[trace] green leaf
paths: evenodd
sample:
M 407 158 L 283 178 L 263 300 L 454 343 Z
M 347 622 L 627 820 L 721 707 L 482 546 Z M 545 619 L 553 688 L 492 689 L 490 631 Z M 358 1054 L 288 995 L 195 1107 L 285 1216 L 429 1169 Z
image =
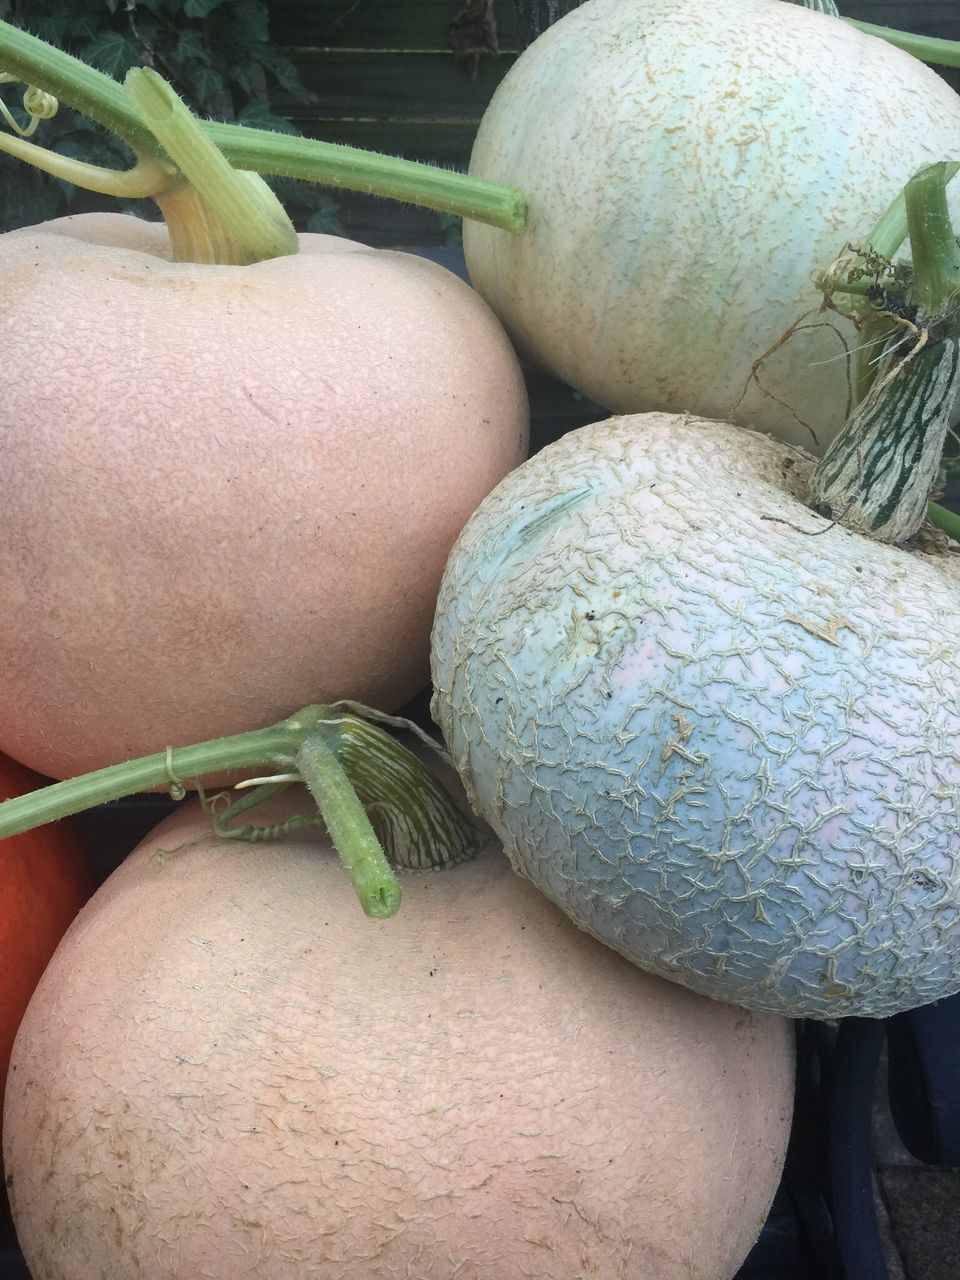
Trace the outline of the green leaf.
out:
M 435 215 L 439 225 L 442 244 L 446 246 L 461 246 L 463 242 L 462 237 L 462 220 L 454 215 L 440 212 Z
M 344 235 L 344 229 L 339 204 L 331 197 L 318 193 L 316 205 L 314 210 L 305 221 L 305 230 L 316 233 Z
M 134 42 L 119 32 L 111 31 L 103 31 L 83 49 L 84 58 L 98 69 L 118 80 L 122 78 L 129 68 L 140 63 L 140 50 Z
M 205 63 L 210 63 L 202 33 L 197 27 L 186 27 L 179 34 L 175 48 L 174 57 L 179 61 L 187 62 L 194 61 Z
M 230 35 L 235 42 L 249 52 L 252 46 L 268 43 L 269 35 L 269 13 L 267 5 L 257 0 L 236 0 L 231 25 Z
M 210 65 L 195 64 L 182 69 L 181 74 L 184 83 L 190 90 L 196 107 L 211 111 L 212 105 L 225 91 L 225 83 L 222 74 Z
M 252 98 L 256 96 L 256 88 L 250 64 L 246 66 L 237 66 L 230 69 L 230 80 L 240 88 L 245 95 Z
M 243 125 L 271 130 L 277 132 L 301 136 L 301 131 L 289 120 L 273 113 L 266 104 L 255 102 L 246 105 L 238 112 L 237 122 Z
M 296 100 L 304 103 L 317 100 L 317 94 L 306 88 L 301 79 L 298 71 L 291 59 L 271 46 L 267 45 L 256 51 L 254 57 L 273 77 L 281 87 Z
M 184 0 L 183 9 L 184 16 L 191 18 L 205 18 L 214 10 L 222 4 L 225 0 Z

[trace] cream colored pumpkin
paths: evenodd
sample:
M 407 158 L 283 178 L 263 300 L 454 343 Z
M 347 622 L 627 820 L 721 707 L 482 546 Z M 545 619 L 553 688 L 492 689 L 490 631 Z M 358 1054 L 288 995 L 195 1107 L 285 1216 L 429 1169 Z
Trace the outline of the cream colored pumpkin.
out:
M 473 222 L 464 226 L 464 249 L 472 280 L 525 352 L 612 412 L 684 411 L 756 426 L 818 453 L 846 419 L 849 383 L 844 351 L 855 339 L 854 327 L 837 315 L 816 316 L 822 300 L 812 281 L 852 241 L 859 245 L 920 165 L 955 158 L 960 134 L 960 99 L 941 77 L 910 55 L 833 17 L 778 0 L 588 0 L 542 34 L 509 70 L 483 116 L 470 162 L 472 175 L 522 187 L 528 202 L 529 224 L 519 236 Z M 807 312 L 809 321 L 750 378 L 754 364 Z M 960 213 L 960 186 L 952 208 Z

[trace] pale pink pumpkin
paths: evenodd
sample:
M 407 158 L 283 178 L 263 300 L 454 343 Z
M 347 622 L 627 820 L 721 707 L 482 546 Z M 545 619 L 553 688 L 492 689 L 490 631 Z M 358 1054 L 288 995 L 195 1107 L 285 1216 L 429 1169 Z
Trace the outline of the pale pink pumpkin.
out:
M 528 415 L 524 383 L 511 346 L 482 300 L 451 273 L 414 255 L 372 249 L 332 236 L 303 235 L 300 253 L 243 267 L 171 263 L 165 228 L 116 213 L 64 219 L 0 236 L 4 304 L 0 318 L 0 598 L 0 748 L 49 776 L 67 776 L 134 755 L 266 724 L 310 702 L 349 697 L 392 709 L 427 682 L 429 632 L 440 574 L 453 539 L 481 498 L 526 455 Z
M 580 931 L 529 884 L 513 875 L 496 844 L 452 870 L 403 874 L 404 903 L 389 922 L 365 919 L 329 844 L 303 830 L 274 847 L 213 839 L 203 815 L 193 806 L 163 823 L 111 877 L 70 930 L 33 1000 L 16 1042 L 6 1100 L 5 1155 L 18 1234 L 34 1280 L 172 1280 L 203 1275 L 208 1280 L 361 1280 L 596 1276 L 641 1280 L 730 1280 L 762 1227 L 781 1173 L 792 1105 L 793 1039 L 789 1022 L 716 1003 L 642 972 Z

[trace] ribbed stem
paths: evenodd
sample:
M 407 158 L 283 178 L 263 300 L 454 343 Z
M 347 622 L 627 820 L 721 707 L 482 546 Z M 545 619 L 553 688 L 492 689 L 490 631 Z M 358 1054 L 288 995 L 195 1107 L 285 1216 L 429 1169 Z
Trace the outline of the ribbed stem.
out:
M 386 918 L 396 913 L 400 903 L 400 890 L 369 819 L 336 754 L 327 744 L 323 731 L 309 735 L 296 755 L 296 767 L 314 798 L 332 840 L 347 871 L 365 913 L 376 918 Z
M 364 716 L 378 719 L 380 714 L 352 703 L 307 707 L 292 717 L 268 728 L 165 751 L 109 767 L 0 803 L 0 840 L 122 797 L 167 785 L 178 800 L 185 794 L 184 783 L 226 770 L 266 767 L 281 771 L 280 788 L 289 777 L 302 779 L 313 794 L 326 827 L 353 881 L 365 913 L 378 917 L 392 915 L 399 903 L 399 892 L 386 856 L 398 867 L 420 869 L 447 867 L 475 854 L 486 837 L 461 813 L 446 790 L 416 755 Z M 272 778 L 252 796 L 244 796 L 215 822 L 215 829 L 232 838 L 266 838 L 291 824 L 223 831 L 223 826 L 276 791 Z M 425 734 L 395 717 L 382 717 L 386 722 Z
M 899 543 L 915 535 L 926 517 L 929 500 L 938 476 L 944 443 L 960 390 L 960 342 L 954 337 L 930 344 L 906 359 L 890 355 L 867 395 L 825 453 L 811 479 L 808 497 L 811 504 L 843 522 L 844 526 L 882 542 Z
M 275 194 L 259 175 L 238 171 L 229 163 L 170 85 L 149 67 L 130 70 L 124 84 L 135 109 L 185 177 L 188 186 L 186 199 L 156 197 L 169 229 L 175 261 L 244 265 L 298 252 L 298 235 Z
M 365 192 L 480 221 L 513 232 L 521 231 L 526 221 L 526 204 L 521 191 L 441 168 L 336 144 L 227 123 L 201 122 L 202 130 L 232 166 L 262 174 L 285 176 L 333 187 Z M 68 54 L 7 23 L 0 21 L 0 69 L 53 95 L 129 144 L 139 158 L 166 159 L 164 150 L 129 101 L 120 84 Z
M 797 5 L 835 17 L 840 17 L 840 13 L 834 0 L 786 0 L 787 3 L 791 3 Z
M 407 869 L 445 868 L 473 856 L 484 843 L 485 836 L 461 814 L 442 785 L 419 759 L 385 731 L 358 716 L 346 716 L 339 723 L 331 720 L 328 732 L 337 732 L 337 753 L 364 806 L 392 864 Z

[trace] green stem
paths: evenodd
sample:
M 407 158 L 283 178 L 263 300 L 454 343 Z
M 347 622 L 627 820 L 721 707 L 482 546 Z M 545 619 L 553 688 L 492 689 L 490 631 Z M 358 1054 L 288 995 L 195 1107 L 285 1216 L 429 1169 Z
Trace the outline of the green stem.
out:
M 954 540 L 960 542 L 960 515 L 936 503 L 931 502 L 928 507 L 927 518 L 929 522 L 939 528 Z
M 914 33 L 903 32 L 896 29 L 859 20 L 846 18 L 846 22 L 867 34 L 883 40 L 909 53 L 921 61 L 937 65 L 952 67 L 960 67 L 960 42 Z
M 527 218 L 526 200 L 521 190 L 425 164 L 342 145 L 212 121 L 203 126 L 232 164 L 239 168 L 385 197 L 476 221 L 514 233 L 522 232 Z
M 0 21 L 0 69 L 15 76 L 23 82 L 43 89 L 127 143 L 138 156 L 151 156 L 158 160 L 163 158 L 163 150 L 131 106 L 120 84 L 77 58 L 8 23 Z
M 905 189 L 901 189 L 889 204 L 865 242 L 863 249 L 870 251 L 891 262 L 909 236 Z M 853 295 L 865 295 L 871 281 L 860 278 L 852 281 L 846 277 L 850 269 L 862 260 L 862 252 L 848 251 L 816 279 L 817 288 L 828 293 L 843 293 Z M 945 182 L 949 183 L 960 170 L 960 162 L 946 161 L 941 163 Z
M 175 179 L 176 171 L 171 165 L 145 155 L 129 170 L 116 170 L 90 164 L 34 144 L 23 138 L 0 131 L 0 150 L 42 171 L 87 190 L 119 198 L 133 199 L 159 196 Z
M 892 259 L 909 236 L 909 221 L 907 212 L 906 189 L 899 192 L 880 218 L 867 242 L 870 248 L 887 259 Z M 950 182 L 960 170 L 960 162 L 945 161 L 940 163 L 945 184 Z
M 297 753 L 295 765 L 315 800 L 328 831 L 346 869 L 365 913 L 377 919 L 394 915 L 400 904 L 400 889 L 371 823 L 337 756 L 326 743 L 322 733 L 314 733 L 305 740 Z
M 868 266 L 870 257 L 890 267 L 903 244 L 912 234 L 907 210 L 906 189 L 902 189 L 889 204 L 863 246 L 845 251 L 815 282 L 828 299 L 838 294 L 856 299 L 861 318 L 855 370 L 857 403 L 864 399 L 876 378 L 878 366 L 876 355 L 894 335 L 895 324 L 865 303 L 878 282 L 875 271 Z M 914 178 L 914 191 L 919 195 L 924 184 L 927 188 L 926 201 L 937 204 L 940 223 L 938 253 L 950 259 L 955 255 L 947 211 L 945 187 L 960 170 L 960 162 L 941 162 L 935 177 L 933 170 L 924 179 L 922 170 Z M 931 261 L 931 250 L 925 246 L 922 230 L 914 224 L 912 252 L 920 261 L 920 287 L 930 291 L 929 278 L 923 273 L 938 270 L 937 261 Z M 916 286 L 913 281 L 910 286 L 912 301 L 919 301 L 912 296 Z M 936 191 L 942 180 L 943 192 Z M 908 272 L 913 278 L 913 267 Z M 915 208 L 914 223 L 918 215 Z
M 311 790 L 330 835 L 354 883 L 365 913 L 380 918 L 396 911 L 400 896 L 386 858 L 399 867 L 415 869 L 446 867 L 473 855 L 484 842 L 484 835 L 462 815 L 445 789 L 419 758 L 367 717 L 414 729 L 412 725 L 350 702 L 310 707 L 268 728 L 166 751 L 92 772 L 0 803 L 0 839 L 142 791 L 168 786 L 175 799 L 184 798 L 184 780 L 198 781 L 215 772 L 264 768 L 280 772 L 280 787 L 291 777 L 302 779 Z M 223 831 L 223 824 L 275 792 L 275 779 L 264 779 L 256 795 L 242 797 L 214 822 L 216 832 L 230 837 L 262 839 L 291 827 L 291 823 Z
M 928 511 L 929 498 L 938 474 L 945 440 L 960 390 L 960 322 L 956 306 L 960 290 L 960 256 L 946 199 L 946 186 L 954 167 L 944 163 L 925 166 L 907 184 L 904 195 L 913 271 L 898 312 L 876 316 L 877 324 L 865 326 L 871 332 L 885 325 L 883 355 L 877 365 L 876 378 L 816 467 L 809 484 L 810 504 L 836 517 L 849 528 L 885 542 L 900 543 L 917 533 Z M 902 315 L 904 303 L 917 310 L 913 321 Z
M 923 62 L 953 67 L 960 66 L 960 42 L 907 32 L 852 18 L 843 18 L 834 0 L 786 0 L 786 2 L 824 13 L 842 20 L 862 31 L 904 50 Z
M 241 172 L 233 168 L 169 84 L 148 67 L 129 71 L 125 83 L 126 91 L 141 118 L 179 168 L 197 199 L 185 207 L 181 201 L 157 199 L 168 225 L 175 260 L 244 264 L 297 253 L 298 237 L 279 200 L 259 175 Z
M 960 251 L 948 206 L 946 186 L 958 166 L 939 163 L 924 167 L 910 181 L 905 191 L 907 225 L 910 239 L 912 270 L 911 300 L 928 316 L 934 315 L 948 303 L 960 287 Z
M 520 190 L 412 161 L 369 153 L 360 149 L 225 123 L 202 122 L 200 127 L 233 167 L 268 175 L 285 176 L 329 186 L 370 193 L 477 220 L 513 232 L 521 231 L 526 221 L 526 205 Z M 0 68 L 52 94 L 126 142 L 140 158 L 165 159 L 164 148 L 141 119 L 118 83 L 68 54 L 0 20 Z
M 136 760 L 120 763 L 65 781 L 55 783 L 0 804 L 0 839 L 21 833 L 34 827 L 78 813 L 95 806 L 159 787 L 175 785 L 182 780 L 197 780 L 211 773 L 264 766 L 290 767 L 302 742 L 319 722 L 314 709 L 307 709 L 299 715 L 268 728 L 156 753 Z

